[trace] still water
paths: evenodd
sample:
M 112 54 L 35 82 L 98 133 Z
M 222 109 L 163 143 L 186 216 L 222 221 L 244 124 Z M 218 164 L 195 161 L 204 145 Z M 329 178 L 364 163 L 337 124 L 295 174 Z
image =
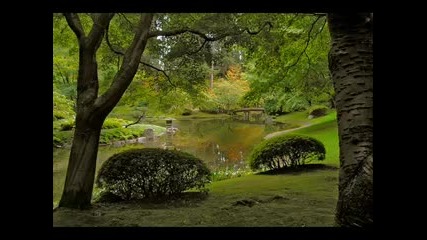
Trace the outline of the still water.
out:
M 266 125 L 259 123 L 246 122 L 233 120 L 228 119 L 200 119 L 174 120 L 172 126 L 178 129 L 172 139 L 172 143 L 176 149 L 190 153 L 198 157 L 207 163 L 211 170 L 215 170 L 223 168 L 240 168 L 246 166 L 246 159 L 255 145 L 262 141 L 263 137 L 269 133 L 286 129 L 287 124 L 280 124 Z M 59 201 L 65 179 L 70 149 L 54 149 L 53 154 L 53 177 L 54 189 L 53 193 L 54 202 Z M 104 161 L 114 154 L 130 148 L 139 148 L 143 146 L 142 144 L 131 144 L 122 147 L 100 146 L 97 159 L 97 171 Z M 163 147 L 166 140 L 164 135 L 149 146 L 151 147 Z M 161 121 L 152 123 L 161 126 L 166 126 L 165 121 Z

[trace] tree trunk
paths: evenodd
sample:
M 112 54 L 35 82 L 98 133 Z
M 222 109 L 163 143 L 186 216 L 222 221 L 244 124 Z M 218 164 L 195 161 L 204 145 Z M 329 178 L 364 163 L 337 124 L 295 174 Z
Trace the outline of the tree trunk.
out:
M 83 119 L 81 123 L 76 126 L 67 172 L 64 189 L 59 206 L 62 207 L 77 208 L 81 209 L 88 208 L 90 205 L 92 194 L 95 175 L 97 153 L 102 123 L 95 127 L 88 127 L 88 119 Z
M 328 22 L 332 43 L 329 58 L 329 65 L 336 94 L 335 101 L 337 111 L 340 154 L 339 194 L 336 212 L 336 223 L 341 226 L 352 226 L 365 227 L 373 224 L 373 118 L 373 63 L 372 40 L 372 14 L 355 13 L 339 14 L 328 14 Z
M 77 99 L 76 126 L 63 193 L 59 205 L 60 207 L 79 208 L 86 208 L 90 206 L 95 176 L 97 154 L 101 129 L 105 119 L 117 103 L 133 79 L 137 71 L 140 60 L 148 39 L 148 35 L 153 16 L 151 13 L 141 14 L 139 27 L 138 27 L 131 45 L 127 50 L 123 58 L 122 64 L 109 89 L 98 97 L 98 71 L 96 57 L 96 53 L 102 41 L 104 34 L 109 22 L 114 14 L 105 13 L 94 16 L 95 21 L 89 35 L 85 36 L 80 20 L 77 14 L 67 13 L 65 16 L 70 27 L 76 35 L 79 42 L 79 68 L 77 84 Z
M 96 53 L 81 46 L 79 58 L 79 73 L 77 95 L 76 126 L 72 145 L 64 188 L 59 207 L 77 208 L 81 209 L 90 207 L 95 175 L 97 153 L 99 142 L 100 134 L 103 122 L 107 114 L 95 114 L 93 110 L 93 103 L 97 96 L 98 88 L 98 79 Z

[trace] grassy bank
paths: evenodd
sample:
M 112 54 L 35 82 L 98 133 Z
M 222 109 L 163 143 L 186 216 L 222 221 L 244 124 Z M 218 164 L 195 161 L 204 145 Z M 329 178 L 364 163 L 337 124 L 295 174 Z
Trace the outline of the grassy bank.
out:
M 53 226 L 174 226 L 178 227 L 187 226 L 293 226 L 297 227 L 306 226 L 334 226 L 334 214 L 338 193 L 338 169 L 331 169 L 313 170 L 275 175 L 255 174 L 211 183 L 209 187 L 210 193 L 206 196 L 195 193 L 187 193 L 183 199 L 161 203 L 133 202 L 115 204 L 107 204 L 95 203 L 92 209 L 85 211 L 62 209 L 56 210 L 53 215 Z M 294 123 L 308 123 L 313 125 L 291 132 L 315 137 L 324 143 L 327 152 L 326 159 L 322 162 L 330 166 L 338 167 L 338 143 L 336 117 L 335 111 L 323 117 L 314 119 L 307 119 L 304 113 L 290 114 L 276 118 L 277 120 Z
M 309 126 L 292 131 L 292 134 L 302 134 L 313 137 L 321 141 L 325 145 L 326 153 L 326 158 L 322 163 L 332 166 L 337 167 L 339 166 L 339 154 L 338 135 L 338 131 L 336 117 L 336 111 L 331 111 L 326 115 L 322 117 L 311 119 L 307 119 L 307 113 L 301 112 L 292 113 L 278 117 L 276 121 L 287 123 L 285 122 L 298 123 L 304 125 L 309 125 Z
M 210 192 L 206 198 L 200 196 L 196 194 L 188 196 L 187 198 L 166 203 L 140 203 L 102 204 L 95 204 L 92 209 L 85 211 L 62 209 L 55 211 L 53 221 L 54 226 L 183 226 L 246 226 L 250 227 L 257 226 L 334 226 L 334 212 L 337 196 L 337 170 L 314 170 L 314 171 L 282 175 L 253 175 L 216 182 L 212 183 Z

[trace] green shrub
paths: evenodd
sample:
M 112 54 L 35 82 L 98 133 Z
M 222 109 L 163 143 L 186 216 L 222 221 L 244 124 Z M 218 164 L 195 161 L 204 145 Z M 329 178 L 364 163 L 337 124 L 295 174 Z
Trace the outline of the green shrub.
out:
M 71 131 L 55 131 L 54 129 L 53 134 L 53 146 L 56 147 L 61 147 L 65 145 L 66 144 L 70 144 L 73 136 L 73 132 Z
M 106 129 L 121 128 L 125 125 L 130 123 L 130 121 L 125 120 L 117 118 L 106 118 L 103 124 L 102 129 Z
M 74 103 L 65 96 L 56 91 L 53 91 L 53 119 L 56 120 L 69 118 L 73 118 L 75 114 L 74 109 Z
M 59 119 L 61 120 L 53 121 L 53 126 L 54 130 L 64 131 L 73 130 L 71 129 L 75 126 L 75 122 L 74 119 Z
M 63 143 L 62 139 L 54 135 L 53 136 L 53 145 L 54 147 L 58 147 L 63 145 Z
M 328 107 L 327 107 L 323 105 L 317 105 L 310 107 L 308 110 L 308 114 L 314 117 L 318 117 L 326 115 L 327 111 L 328 111 Z
M 190 109 L 184 109 L 184 110 L 181 115 L 184 116 L 188 116 L 192 114 L 192 110 Z
M 99 188 L 103 188 L 105 192 L 111 193 L 119 197 L 124 200 L 150 198 L 157 198 L 169 196 L 175 196 L 184 191 L 194 188 L 199 190 L 203 190 L 206 183 L 210 182 L 210 171 L 205 164 L 201 160 L 190 154 L 184 152 L 173 150 L 167 150 L 156 148 L 147 148 L 143 149 L 132 149 L 114 155 L 104 162 L 98 173 L 96 183 Z
M 110 142 L 121 140 L 125 140 L 137 138 L 143 136 L 145 129 L 150 128 L 154 129 L 155 136 L 156 135 L 158 135 L 166 131 L 166 128 L 159 126 L 147 124 L 135 124 L 133 125 L 132 125 L 127 128 L 121 128 L 105 129 L 101 130 L 100 141 L 100 143 L 107 144 L 112 143 Z
M 295 167 L 306 163 L 314 159 L 324 160 L 326 151 L 322 142 L 310 137 L 298 135 L 283 135 L 268 139 L 262 142 L 254 148 L 249 159 L 250 166 L 253 170 L 260 169 L 278 169 L 286 167 Z

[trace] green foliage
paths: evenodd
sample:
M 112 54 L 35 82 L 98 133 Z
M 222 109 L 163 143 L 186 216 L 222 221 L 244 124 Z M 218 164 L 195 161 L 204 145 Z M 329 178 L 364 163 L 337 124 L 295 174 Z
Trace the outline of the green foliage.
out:
M 184 152 L 173 150 L 167 150 L 152 148 L 147 148 L 143 149 L 134 149 L 122 152 L 114 155 L 104 162 L 99 171 L 96 182 L 97 186 L 106 190 L 104 191 L 114 194 L 124 200 L 150 198 L 156 198 L 170 196 L 175 196 L 186 190 L 194 188 L 199 190 L 203 190 L 206 183 L 210 183 L 210 171 L 204 163 L 199 159 L 190 154 Z
M 214 81 L 214 87 L 204 92 L 205 100 L 198 103 L 198 105 L 202 111 L 207 112 L 215 113 L 222 112 L 226 112 L 243 107 L 242 103 L 242 99 L 245 93 L 249 91 L 249 86 L 248 82 L 244 79 L 242 75 L 241 68 L 239 65 L 232 65 L 226 73 L 227 79 L 219 79 Z
M 146 107 L 135 106 L 125 105 L 119 105 L 121 106 L 116 106 L 109 115 L 109 117 L 114 118 L 119 118 L 125 120 L 134 121 L 138 119 L 139 117 L 147 112 Z
M 125 125 L 130 123 L 130 121 L 122 120 L 124 119 L 114 118 L 106 118 L 103 124 L 102 129 L 123 128 L 122 127 Z
M 75 124 L 75 123 L 74 119 L 61 119 L 53 122 L 53 126 L 54 130 L 65 131 L 72 130 L 74 128 Z
M 329 108 L 323 105 L 316 105 L 311 107 L 308 110 L 308 115 L 310 115 L 314 117 L 318 117 L 326 115 Z
M 257 14 L 252 19 L 261 19 L 271 21 L 274 27 L 269 31 L 252 37 L 252 41 L 245 44 L 245 53 L 246 61 L 245 65 L 247 78 L 250 83 L 251 91 L 246 94 L 245 101 L 250 104 L 263 104 L 269 113 L 278 113 L 304 110 L 314 104 L 328 104 L 333 98 L 333 88 L 328 67 L 328 56 L 330 40 L 325 16 L 320 18 L 302 14 L 273 14 L 267 15 Z
M 157 125 L 143 124 L 135 124 L 125 128 L 121 127 L 119 128 L 105 129 L 101 130 L 100 141 L 100 143 L 107 144 L 109 144 L 115 141 L 122 140 L 127 140 L 137 138 L 142 136 L 144 132 L 147 128 L 152 128 L 154 131 L 155 135 L 158 135 L 166 131 L 164 127 L 156 126 Z
M 235 169 L 226 167 L 228 168 L 222 169 L 217 170 L 213 172 L 212 173 L 212 180 L 213 182 L 218 181 L 240 177 L 252 174 L 253 172 L 248 168 L 239 168 Z
M 75 114 L 74 109 L 74 102 L 68 99 L 63 95 L 56 91 L 54 91 L 53 94 L 53 120 L 65 119 L 70 118 L 74 118 Z
M 283 135 L 268 139 L 262 142 L 254 148 L 249 159 L 250 166 L 253 170 L 260 169 L 278 169 L 288 167 L 296 167 L 304 164 L 314 159 L 323 160 L 325 157 L 326 152 L 323 143 L 311 137 L 299 135 Z
M 149 124 L 136 124 L 132 125 L 127 128 L 121 126 L 130 122 L 122 119 L 111 119 L 107 122 L 112 122 L 112 124 L 107 123 L 108 126 L 113 126 L 118 124 L 116 123 L 120 123 L 120 126 L 116 128 L 112 128 L 102 129 L 99 142 L 102 144 L 110 144 L 115 141 L 124 140 L 134 139 L 143 136 L 144 131 L 148 128 L 153 128 L 155 135 L 159 135 L 165 132 L 167 130 L 163 127 Z M 71 130 L 74 126 L 74 120 L 70 119 L 61 119 L 53 122 L 53 137 L 54 145 L 61 146 L 65 144 L 70 142 L 72 137 L 72 132 L 67 130 Z
M 142 135 L 143 131 L 132 131 L 131 129 L 127 128 L 115 128 L 113 129 L 107 129 L 101 130 L 101 133 L 99 142 L 103 144 L 109 144 L 115 141 L 132 139 L 138 137 Z
M 71 143 L 72 138 L 73 136 L 73 132 L 71 131 L 53 131 L 53 145 L 56 147 L 61 147 L 67 144 Z

